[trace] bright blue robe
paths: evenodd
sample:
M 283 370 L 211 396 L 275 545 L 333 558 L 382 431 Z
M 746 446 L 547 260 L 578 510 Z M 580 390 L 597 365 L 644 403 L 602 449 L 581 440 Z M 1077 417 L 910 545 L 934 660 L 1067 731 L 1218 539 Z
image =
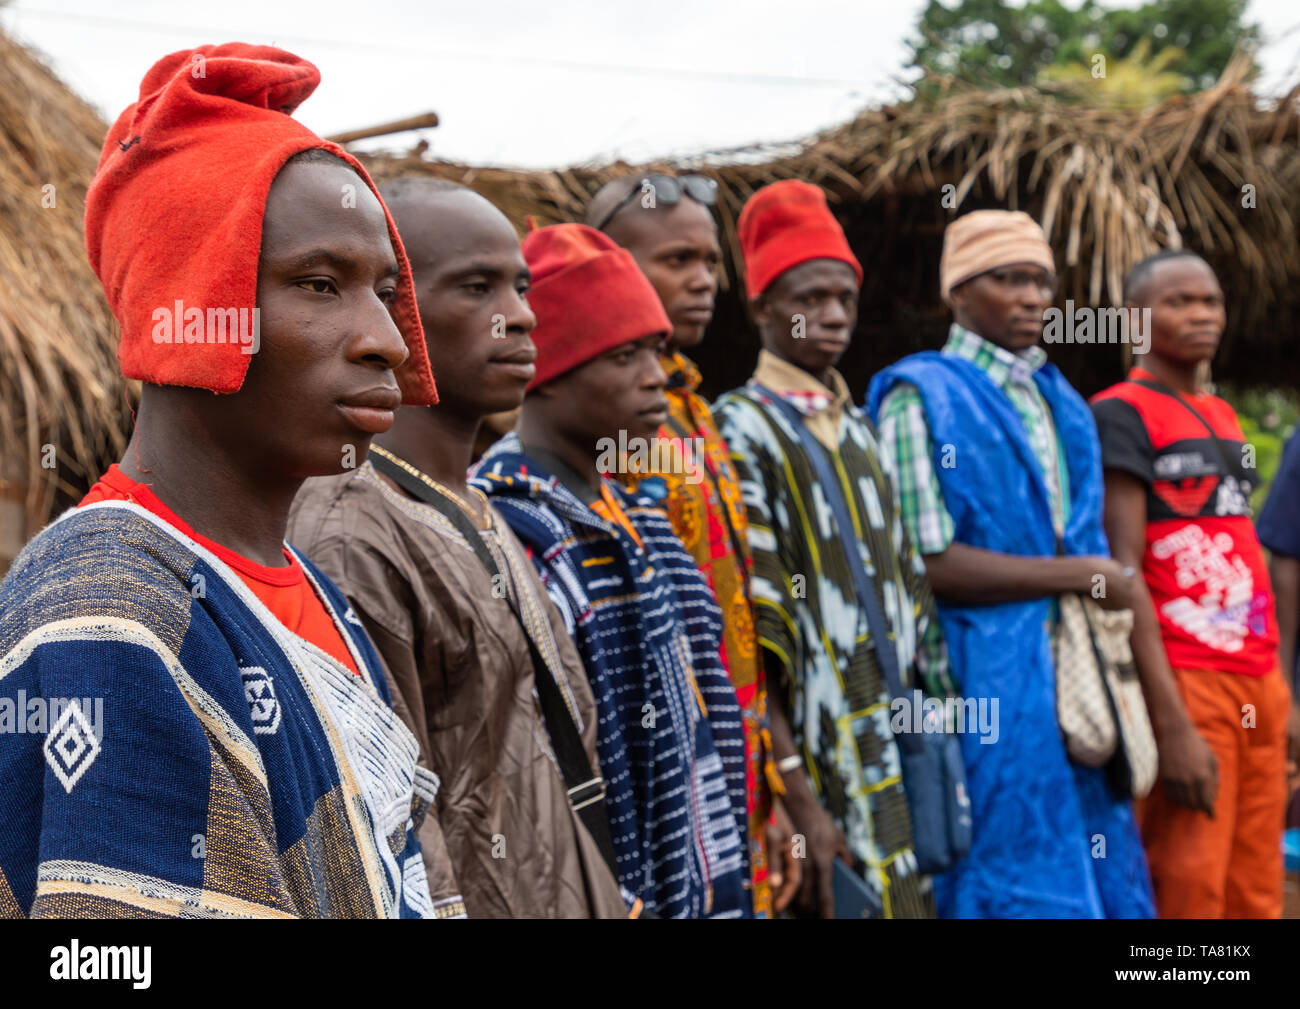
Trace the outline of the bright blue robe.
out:
M 973 733 L 961 736 L 971 798 L 974 835 L 971 854 L 934 883 L 941 917 L 1151 917 L 1154 913 L 1148 873 L 1130 802 L 1109 790 L 1104 770 L 1081 767 L 1069 761 L 1056 719 L 1054 666 L 1048 637 L 1052 599 L 1042 598 L 992 605 L 959 605 L 939 599 L 938 610 L 954 673 L 966 698 L 998 698 L 1000 717 L 998 740 L 990 745 Z M 884 398 L 898 382 L 912 383 L 921 393 L 934 453 L 933 467 L 954 526 L 956 542 L 992 551 L 1025 556 L 1054 556 L 1056 544 L 1047 489 L 1023 424 L 1010 401 L 975 364 L 954 356 L 922 351 L 876 374 L 868 390 L 867 409 L 877 419 Z M 1086 403 L 1050 363 L 1034 372 L 1034 380 L 1051 411 L 1068 467 L 1070 509 L 1063 550 L 1068 555 L 1109 555 L 1102 523 L 1103 479 L 1095 424 Z

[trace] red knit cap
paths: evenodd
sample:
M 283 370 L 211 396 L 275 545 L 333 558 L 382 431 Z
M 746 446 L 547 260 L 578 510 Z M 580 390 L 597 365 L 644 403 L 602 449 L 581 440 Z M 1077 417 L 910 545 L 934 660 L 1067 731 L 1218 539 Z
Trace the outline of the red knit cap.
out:
M 863 277 L 861 267 L 851 250 L 840 226 L 829 209 L 824 192 L 819 187 L 797 180 L 784 180 L 759 189 L 745 204 L 738 219 L 738 235 L 745 266 L 747 294 L 752 299 L 758 297 L 786 270 L 812 260 L 825 258 L 843 261 L 852 267 L 860 285 Z
M 87 253 L 123 333 L 118 355 L 125 376 L 154 384 L 200 388 L 230 394 L 241 388 L 251 357 L 237 339 L 224 342 L 155 343 L 156 309 L 228 310 L 254 308 L 264 211 L 272 180 L 291 155 L 322 147 L 346 161 L 379 199 L 371 178 L 354 158 L 289 117 L 321 80 L 316 66 L 276 47 L 229 43 L 173 53 L 157 62 L 142 80 L 138 102 L 125 109 L 109 132 L 87 197 L 85 227 Z M 406 404 L 424 405 L 437 402 L 408 262 L 395 227 L 385 207 L 389 233 L 400 270 L 393 318 L 411 353 L 396 374 Z
M 656 334 L 671 332 L 672 325 L 655 290 L 630 253 L 600 232 L 583 224 L 567 223 L 533 230 L 522 241 L 522 250 L 532 276 L 527 301 L 538 322 L 531 335 L 537 350 L 536 373 L 527 390 L 532 390 L 618 346 Z

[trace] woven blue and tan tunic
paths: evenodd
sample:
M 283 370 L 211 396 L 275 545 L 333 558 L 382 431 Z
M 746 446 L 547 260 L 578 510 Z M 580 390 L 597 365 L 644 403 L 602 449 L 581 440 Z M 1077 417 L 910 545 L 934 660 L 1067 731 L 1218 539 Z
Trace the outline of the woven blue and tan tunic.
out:
M 744 730 L 737 695 L 720 661 L 721 613 L 707 583 L 675 534 L 664 511 L 649 495 L 629 493 L 612 481 L 603 481 L 636 532 L 635 539 L 619 523 L 606 520 L 583 500 L 584 486 L 556 460 L 524 448 L 512 433 L 494 445 L 480 461 L 474 482 L 485 491 L 528 551 L 578 647 L 599 710 L 597 742 L 620 884 L 660 917 L 748 917 L 752 915 L 746 847 L 747 814 Z
M 283 627 L 223 561 L 167 523 L 132 502 L 102 502 L 68 512 L 27 545 L 0 587 L 0 720 L 10 717 L 0 737 L 0 777 L 5 789 L 0 827 L 0 917 L 436 917 L 414 828 L 436 793 L 436 778 L 416 766 L 417 742 L 393 713 L 373 648 L 336 587 L 297 554 L 352 654 L 360 676 Z

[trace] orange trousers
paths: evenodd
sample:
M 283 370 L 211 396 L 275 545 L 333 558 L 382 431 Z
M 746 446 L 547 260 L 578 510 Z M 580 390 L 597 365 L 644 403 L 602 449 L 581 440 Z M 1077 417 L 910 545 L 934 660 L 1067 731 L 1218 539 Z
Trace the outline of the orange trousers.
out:
M 1151 794 L 1137 808 L 1159 913 L 1162 918 L 1279 918 L 1282 914 L 1284 869 L 1281 842 L 1287 797 L 1286 768 L 1286 728 L 1290 702 L 1290 691 L 1279 669 L 1259 678 L 1203 669 L 1173 669 L 1182 697 L 1195 726 L 1217 757 L 1219 781 L 1214 818 L 1169 801 L 1158 780 Z

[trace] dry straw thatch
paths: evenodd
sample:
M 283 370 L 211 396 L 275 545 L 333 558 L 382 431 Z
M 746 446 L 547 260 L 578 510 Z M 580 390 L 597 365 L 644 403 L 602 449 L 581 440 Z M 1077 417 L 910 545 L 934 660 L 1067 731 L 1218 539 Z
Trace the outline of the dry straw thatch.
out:
M 49 516 L 59 494 L 74 495 L 123 450 L 129 417 L 116 360 L 114 323 L 85 255 L 82 230 L 86 190 L 107 128 L 92 109 L 72 94 L 30 51 L 0 33 L 0 253 L 0 494 L 8 512 L 0 520 L 0 570 L 7 563 L 10 543 L 32 533 Z
M 1262 103 L 1250 92 L 1246 60 L 1236 60 L 1213 89 L 1142 112 L 1089 108 L 1026 89 L 983 94 L 953 86 L 934 100 L 862 111 L 854 120 L 802 142 L 734 149 L 644 167 L 699 171 L 718 179 L 723 240 L 731 262 L 715 320 L 697 356 L 712 394 L 745 380 L 757 352 L 738 296 L 735 218 L 749 194 L 778 178 L 800 178 L 825 187 L 866 270 L 857 337 L 842 368 L 858 395 L 874 370 L 910 351 L 941 343 L 948 316 L 937 296 L 937 268 L 943 228 L 955 213 L 993 205 L 1027 210 L 1045 224 L 1063 270 L 1064 293 L 1081 305 L 1114 302 L 1126 267 L 1144 253 L 1180 242 L 1205 254 L 1218 269 L 1229 299 L 1230 326 L 1215 374 L 1245 384 L 1300 384 L 1300 356 L 1290 352 L 1291 335 L 1300 321 L 1300 258 L 1295 227 L 1300 218 L 1297 93 Z M 83 199 L 107 127 L 30 53 L 0 34 L 0 446 L 0 504 L 22 505 L 19 541 L 46 520 L 58 501 L 76 493 L 122 450 L 129 423 L 126 389 L 117 369 L 113 324 L 81 244 Z M 531 172 L 430 161 L 421 147 L 410 153 L 363 156 L 378 179 L 424 173 L 465 182 L 498 204 L 522 230 L 527 215 L 542 225 L 581 218 L 589 194 L 610 178 L 636 169 L 623 164 L 579 166 L 561 171 Z M 1118 348 L 1055 347 L 1051 354 L 1085 393 L 1120 376 L 1123 358 Z M 40 468 L 46 444 L 56 445 L 57 471 Z M 44 185 L 55 185 L 55 207 L 42 207 Z M 1254 186 L 1254 209 L 1241 205 L 1244 185 Z M 0 515 L 0 540 L 15 528 Z
M 1080 305 L 1118 304 L 1127 267 L 1157 248 L 1186 246 L 1204 254 L 1218 270 L 1229 300 L 1230 324 L 1215 375 L 1253 383 L 1294 381 L 1300 374 L 1284 339 L 1296 323 L 1300 258 L 1296 230 L 1300 217 L 1300 158 L 1297 149 L 1297 89 L 1280 100 L 1260 102 L 1249 88 L 1249 58 L 1235 58 L 1215 88 L 1143 111 L 1097 108 L 1030 89 L 982 92 L 950 84 L 938 97 L 902 106 L 867 109 L 850 122 L 799 143 L 734 149 L 648 166 L 594 165 L 547 172 L 510 171 L 428 160 L 420 154 L 368 156 L 368 168 L 379 178 L 424 173 L 464 182 L 498 204 L 520 227 L 529 215 L 540 225 L 581 218 L 590 194 L 610 178 L 643 168 L 699 171 L 718 180 L 724 245 L 729 253 L 729 282 L 700 358 L 711 393 L 743 381 L 756 353 L 737 294 L 735 219 L 745 200 L 762 185 L 784 178 L 800 178 L 826 188 L 866 271 L 858 336 L 843 366 L 852 387 L 860 393 L 871 372 L 902 354 L 941 342 L 948 317 L 938 298 L 937 268 L 943 227 L 956 214 L 988 206 L 1027 210 L 1045 226 L 1062 269 L 1064 294 Z M 1061 348 L 1052 353 L 1086 392 L 1118 377 L 1124 357 L 1117 348 Z

